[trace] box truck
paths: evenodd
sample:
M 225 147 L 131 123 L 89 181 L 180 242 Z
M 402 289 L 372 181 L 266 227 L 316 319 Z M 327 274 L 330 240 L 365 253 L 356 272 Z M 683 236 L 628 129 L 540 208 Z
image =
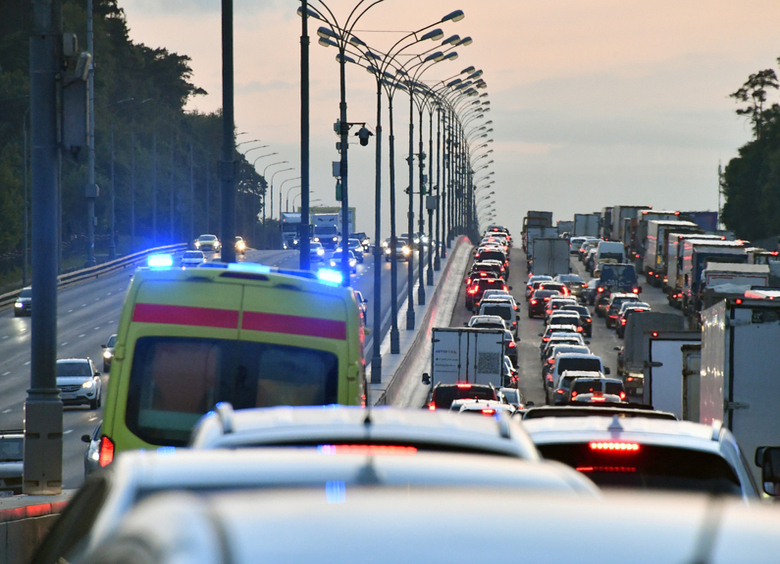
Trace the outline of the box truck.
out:
M 497 387 L 502 386 L 504 346 L 504 331 L 499 329 L 434 327 L 432 333 L 431 373 L 429 379 L 432 387 L 439 383 L 450 384 L 465 383 L 492 384 Z

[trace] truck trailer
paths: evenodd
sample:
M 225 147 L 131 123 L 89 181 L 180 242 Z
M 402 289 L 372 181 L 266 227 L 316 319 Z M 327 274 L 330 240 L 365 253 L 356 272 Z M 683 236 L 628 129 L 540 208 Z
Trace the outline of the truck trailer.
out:
M 535 238 L 530 253 L 530 272 L 534 275 L 548 275 L 554 277 L 559 274 L 568 274 L 570 271 L 570 255 L 569 240 L 561 238 Z
M 492 384 L 497 387 L 502 386 L 504 346 L 504 331 L 500 329 L 434 327 L 432 333 L 431 373 L 429 379 L 432 387 L 439 383 L 450 384 L 465 383 Z
M 599 237 L 601 217 L 599 213 L 592 213 L 590 214 L 574 214 L 574 221 L 572 236 L 576 236 Z

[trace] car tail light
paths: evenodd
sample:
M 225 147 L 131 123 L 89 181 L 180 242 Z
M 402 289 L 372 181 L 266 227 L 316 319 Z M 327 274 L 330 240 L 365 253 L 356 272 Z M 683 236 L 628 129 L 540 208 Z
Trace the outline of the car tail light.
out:
M 549 301 L 550 297 L 544 297 L 543 300 L 544 301 L 546 302 Z
M 483 415 L 495 415 L 496 411 L 495 409 L 483 409 L 481 411 Z
M 470 285 L 472 283 L 472 279 L 470 278 L 471 277 L 467 278 L 467 285 Z
M 648 271 L 648 276 L 653 276 L 654 274 L 655 273 L 651 270 Z
M 472 385 L 467 383 L 460 383 L 456 385 L 458 387 L 456 388 L 464 389 L 468 389 L 472 387 Z
M 508 343 L 508 348 L 516 348 L 516 343 L 513 341 L 512 341 Z
M 621 400 L 625 400 L 626 397 L 626 393 L 623 391 L 622 390 L 619 394 L 619 396 Z
M 571 394 L 571 398 L 573 399 L 577 396 L 578 392 L 574 391 L 572 391 Z
M 535 305 L 539 302 L 535 299 L 533 299 L 530 301 L 531 305 Z
M 430 402 L 428 409 L 432 411 L 436 410 L 436 406 L 434 402 Z
M 100 445 L 99 464 L 102 468 L 106 466 L 112 462 L 114 457 L 114 452 L 115 448 L 113 443 L 108 437 L 104 436 L 101 438 Z
M 640 450 L 640 446 L 636 443 L 630 443 L 611 441 L 592 441 L 588 444 L 592 451 L 617 452 L 637 452 Z
M 553 358 L 549 358 L 547 362 L 552 365 L 555 363 L 555 359 Z
M 552 374 L 548 374 L 547 377 L 548 382 L 552 383 L 553 377 L 552 379 Z
M 542 341 L 545 342 L 549 342 L 550 338 L 549 336 L 544 336 L 546 337 L 543 337 Z
M 564 390 L 558 389 L 555 392 L 558 394 L 564 394 Z
M 621 318 L 620 323 L 621 321 L 621 325 L 626 325 L 627 320 L 625 318 Z
M 638 288 L 633 288 L 632 291 L 634 294 L 638 294 L 639 290 Z
M 633 381 L 633 377 L 629 376 L 627 378 L 628 383 L 629 382 Z
M 503 291 L 507 291 L 508 289 L 509 288 L 505 285 L 502 286 Z
M 578 325 L 577 330 L 578 333 L 583 331 L 583 329 L 580 325 L 579 327 Z
M 602 293 L 604 290 L 604 288 L 602 287 L 598 287 L 597 290 L 598 293 Z
M 596 396 L 594 395 L 591 399 L 591 401 L 596 402 L 604 402 L 605 400 L 606 399 L 602 396 Z

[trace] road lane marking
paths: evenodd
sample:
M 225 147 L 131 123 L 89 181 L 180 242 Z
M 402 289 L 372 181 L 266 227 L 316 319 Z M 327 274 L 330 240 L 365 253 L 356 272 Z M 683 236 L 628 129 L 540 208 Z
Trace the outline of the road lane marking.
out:
M 2 414 L 6 414 L 12 411 L 12 409 L 8 408 L 10 409 L 3 410 Z
M 27 365 L 30 365 L 31 361 L 27 361 L 23 364 Z
M 63 347 L 65 346 L 69 343 L 68 342 L 64 342 L 59 345 Z
M 5 376 L 10 374 L 11 372 L 9 371 L 7 371 L 3 373 L 2 376 Z
M 97 420 L 97 415 L 94 415 L 92 416 L 88 419 L 89 422 Z
M 84 338 L 85 336 L 85 334 L 81 334 L 80 336 L 79 334 L 79 338 Z
M 73 432 L 73 430 L 67 430 L 63 432 L 63 435 L 65 435 L 69 434 Z
M 74 311 L 72 309 L 68 311 L 68 313 L 72 313 Z
M 95 327 L 94 329 L 95 331 L 100 330 L 100 327 Z
M 86 304 L 82 304 L 81 308 L 82 307 L 86 307 L 88 305 Z

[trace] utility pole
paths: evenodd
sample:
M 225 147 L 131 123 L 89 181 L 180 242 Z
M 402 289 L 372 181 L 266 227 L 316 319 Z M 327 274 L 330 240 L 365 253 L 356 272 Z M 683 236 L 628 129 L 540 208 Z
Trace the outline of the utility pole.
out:
M 32 4 L 32 32 L 29 45 L 31 127 L 32 215 L 33 219 L 32 242 L 32 293 L 36 306 L 31 313 L 31 380 L 25 405 L 25 424 L 23 486 L 25 494 L 60 494 L 62 489 L 62 404 L 56 382 L 57 330 L 57 257 L 53 250 L 57 248 L 57 197 L 58 159 L 60 148 L 58 137 L 58 77 L 62 67 L 62 17 L 60 1 L 34 0 Z
M 235 137 L 234 104 L 233 31 L 233 0 L 222 0 L 222 82 L 223 104 L 222 127 L 223 140 L 222 144 L 223 156 L 220 166 L 221 190 L 221 224 L 220 233 L 222 241 L 221 262 L 235 262 L 235 207 L 236 203 L 235 180 Z
M 93 30 L 93 0 L 87 0 L 87 49 L 92 58 L 88 74 L 88 111 L 89 115 L 88 138 L 88 178 L 85 193 L 87 201 L 87 258 L 85 266 L 90 267 L 96 265 L 94 232 L 96 220 L 95 213 L 95 201 L 99 194 L 99 190 L 95 181 L 95 125 L 94 102 L 95 95 L 94 88 L 94 53 Z

